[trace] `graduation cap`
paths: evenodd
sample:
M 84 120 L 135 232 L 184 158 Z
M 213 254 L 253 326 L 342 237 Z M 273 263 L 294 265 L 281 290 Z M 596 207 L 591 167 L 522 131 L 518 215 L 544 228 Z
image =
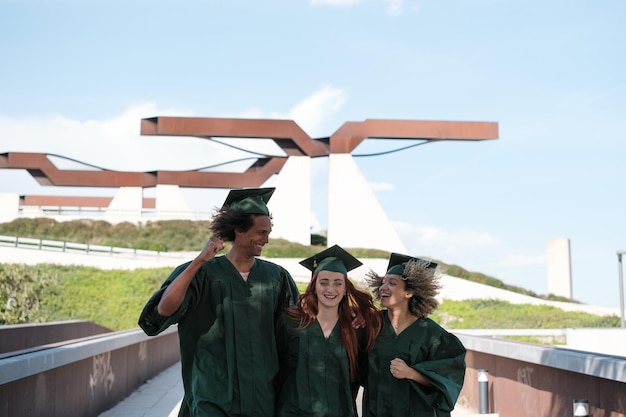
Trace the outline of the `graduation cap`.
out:
M 300 264 L 310 270 L 314 273 L 323 270 L 342 273 L 347 275 L 347 272 L 352 270 L 362 265 L 361 262 L 338 245 L 335 245 L 301 261 Z
M 422 259 L 406 255 L 396 253 L 392 253 L 390 257 L 389 263 L 387 269 L 387 274 L 402 275 L 404 274 L 406 264 L 410 261 L 415 261 L 427 263 L 426 269 L 434 269 L 437 267 L 437 263 L 427 261 Z
M 275 188 L 253 188 L 249 189 L 235 189 L 230 191 L 223 205 L 235 209 L 237 209 L 249 214 L 258 214 L 268 216 L 270 215 L 266 204 L 269 200 L 274 192 Z

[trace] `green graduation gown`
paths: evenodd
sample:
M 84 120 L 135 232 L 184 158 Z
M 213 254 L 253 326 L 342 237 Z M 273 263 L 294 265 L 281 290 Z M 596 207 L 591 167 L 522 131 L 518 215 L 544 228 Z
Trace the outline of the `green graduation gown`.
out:
M 184 300 L 178 311 L 169 317 L 160 316 L 155 309 L 165 289 L 190 263 L 183 264 L 176 268 L 158 291 L 152 296 L 141 313 L 139 324 L 147 335 L 156 335 L 178 322 L 183 384 L 185 393 L 179 416 L 235 416 L 274 417 L 275 387 L 279 364 L 275 336 L 275 322 L 284 308 L 296 302 L 298 290 L 289 273 L 283 268 L 266 260 L 255 259 L 247 280 L 243 279 L 236 269 L 224 255 L 213 259 L 203 265 L 192 279 Z
M 384 417 L 417 416 L 421 417 L 448 416 L 453 409 L 464 382 L 466 350 L 459 339 L 428 318 L 420 318 L 397 336 L 390 323 L 386 309 L 383 313 L 383 328 L 368 356 L 368 367 L 363 399 L 363 417 Z M 397 357 L 405 361 L 409 366 L 418 371 L 432 383 L 433 387 L 428 387 L 407 379 L 397 379 L 392 376 L 390 370 L 390 361 Z
M 342 342 L 339 321 L 334 327 L 328 338 L 325 338 L 318 321 L 314 322 L 306 328 L 297 330 L 298 323 L 284 313 L 277 337 L 281 361 L 281 379 L 276 412 L 276 417 L 294 417 L 298 416 L 317 417 L 356 417 L 355 399 L 357 386 L 350 384 L 348 356 Z

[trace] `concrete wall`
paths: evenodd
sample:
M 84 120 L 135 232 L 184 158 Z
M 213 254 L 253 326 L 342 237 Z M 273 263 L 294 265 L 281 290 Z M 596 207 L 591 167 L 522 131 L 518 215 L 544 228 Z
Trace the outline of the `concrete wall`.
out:
M 105 214 L 104 219 L 113 223 L 118 222 L 119 218 L 123 218 L 127 221 L 134 222 L 140 221 L 142 213 L 143 191 L 142 187 L 120 187 L 118 191 L 107 209 Z
M 0 193 L 0 223 L 10 222 L 18 216 L 19 208 L 19 195 L 15 193 Z
M 0 417 L 33 416 L 60 417 L 96 417 L 119 402 L 148 380 L 180 360 L 176 328 L 172 327 L 157 337 L 148 337 L 140 330 L 114 333 L 78 342 L 69 341 L 62 346 L 31 352 L 17 356 L 0 359 Z
M 158 184 L 156 187 L 156 209 L 158 218 L 168 219 L 170 218 L 175 219 L 187 217 L 187 213 L 191 212 L 191 210 L 180 190 L 180 187 L 176 185 L 172 185 Z
M 179 360 L 178 337 L 175 327 L 158 336 L 149 338 L 140 329 L 108 334 L 77 342 L 68 341 L 64 346 L 32 352 L 14 357 L 0 359 L 0 417 L 19 416 L 97 416 L 123 399 L 144 383 Z M 480 398 L 479 370 L 488 370 L 488 411 L 503 417 L 571 417 L 573 399 L 588 399 L 593 417 L 626 417 L 626 358 L 468 335 L 455 332 L 468 350 L 465 383 L 457 404 L 469 410 L 478 410 Z
M 111 332 L 111 330 L 91 322 L 79 320 L 72 320 L 70 321 L 14 325 L 4 325 L 0 326 L 0 354 L 27 349 L 63 341 L 97 335 Z
M 469 351 L 466 358 L 467 368 L 464 386 L 458 402 L 473 410 L 479 410 L 480 388 L 478 381 L 478 370 L 488 370 L 488 412 L 498 413 L 500 417 L 563 417 L 572 416 L 574 399 L 588 399 L 590 408 L 590 415 L 596 417 L 626 417 L 626 358 L 610 356 L 587 352 L 480 337 L 469 336 L 456 333 Z

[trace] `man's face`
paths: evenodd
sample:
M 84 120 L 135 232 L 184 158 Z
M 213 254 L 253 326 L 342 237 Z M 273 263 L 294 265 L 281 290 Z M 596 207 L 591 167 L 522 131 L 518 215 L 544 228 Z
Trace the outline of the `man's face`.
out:
M 251 256 L 260 256 L 264 247 L 269 241 L 269 235 L 272 229 L 270 217 L 266 216 L 254 216 L 254 224 L 248 231 L 244 232 L 236 231 L 234 244 Z

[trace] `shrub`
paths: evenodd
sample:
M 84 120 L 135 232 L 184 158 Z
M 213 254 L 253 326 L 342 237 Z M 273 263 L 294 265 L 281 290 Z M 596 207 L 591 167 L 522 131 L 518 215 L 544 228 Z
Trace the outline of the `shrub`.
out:
M 57 284 L 58 278 L 54 270 L 45 265 L 39 265 L 32 267 L 16 264 L 0 264 L 0 324 L 18 324 L 48 321 L 46 316 L 40 313 L 46 292 Z

